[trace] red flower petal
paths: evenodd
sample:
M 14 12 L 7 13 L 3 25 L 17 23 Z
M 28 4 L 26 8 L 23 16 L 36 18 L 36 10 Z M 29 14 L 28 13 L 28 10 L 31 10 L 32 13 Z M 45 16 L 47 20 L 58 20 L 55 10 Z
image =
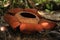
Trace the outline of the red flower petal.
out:
M 19 26 L 20 24 L 15 17 L 9 14 L 5 14 L 4 17 L 5 20 L 8 24 L 9 22 L 9 25 L 13 28 L 15 28 Z
M 11 9 L 7 12 L 9 12 L 13 15 L 14 15 L 19 12 L 24 10 L 19 8 L 14 8 L 12 9 Z
M 55 27 L 56 25 L 57 24 L 53 22 L 48 20 L 42 19 L 39 24 L 45 29 L 51 29 Z

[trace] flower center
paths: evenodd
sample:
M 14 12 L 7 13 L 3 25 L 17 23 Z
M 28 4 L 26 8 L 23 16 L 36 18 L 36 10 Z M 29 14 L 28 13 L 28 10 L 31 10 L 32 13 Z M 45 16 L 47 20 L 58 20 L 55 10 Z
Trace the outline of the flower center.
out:
M 36 16 L 30 13 L 24 12 L 20 14 L 21 16 L 29 18 L 36 18 Z

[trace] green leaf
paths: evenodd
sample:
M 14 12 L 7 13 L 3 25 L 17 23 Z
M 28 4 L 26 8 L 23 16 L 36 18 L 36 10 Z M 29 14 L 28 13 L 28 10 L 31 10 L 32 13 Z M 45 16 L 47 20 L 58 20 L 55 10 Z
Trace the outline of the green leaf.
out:
M 51 10 L 45 9 L 45 11 L 49 13 L 50 11 Z

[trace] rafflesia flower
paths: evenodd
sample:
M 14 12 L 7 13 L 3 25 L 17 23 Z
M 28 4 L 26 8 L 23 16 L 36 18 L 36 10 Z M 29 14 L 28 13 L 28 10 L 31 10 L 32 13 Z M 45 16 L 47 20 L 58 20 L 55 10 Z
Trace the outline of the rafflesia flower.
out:
M 49 30 L 55 27 L 56 23 L 45 19 L 42 19 L 42 18 L 38 13 L 36 9 L 22 9 L 18 8 L 14 8 L 9 10 L 8 11 L 4 16 L 5 21 L 6 21 L 15 31 L 18 26 L 20 30 L 20 31 L 24 33 L 31 33 L 36 31 L 39 32 L 45 30 Z

